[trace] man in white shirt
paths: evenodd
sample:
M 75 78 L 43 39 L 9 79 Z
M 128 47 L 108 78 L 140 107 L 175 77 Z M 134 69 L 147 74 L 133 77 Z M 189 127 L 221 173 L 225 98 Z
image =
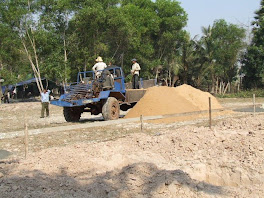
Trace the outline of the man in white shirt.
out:
M 135 89 L 139 89 L 139 85 L 138 81 L 139 77 L 139 72 L 141 69 L 139 64 L 138 64 L 136 59 L 135 58 L 131 60 L 133 64 L 132 66 L 131 73 L 133 75 L 132 80 L 132 88 Z
M 41 117 L 39 118 L 44 118 L 44 112 L 46 109 L 46 117 L 50 116 L 49 115 L 49 95 L 51 91 L 49 90 L 44 89 L 42 93 L 41 94 L 41 102 L 42 106 L 41 113 Z
M 95 72 L 96 78 L 99 78 L 101 76 L 102 70 L 104 70 L 107 66 L 103 61 L 102 57 L 98 56 L 98 58 L 96 60 L 97 63 L 93 66 L 92 70 Z

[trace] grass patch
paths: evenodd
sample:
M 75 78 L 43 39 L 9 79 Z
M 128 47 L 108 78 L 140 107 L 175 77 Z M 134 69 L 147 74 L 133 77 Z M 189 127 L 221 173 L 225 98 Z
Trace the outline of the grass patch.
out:
M 264 97 L 264 90 L 262 89 L 257 89 L 255 90 L 251 90 L 241 91 L 237 93 L 227 93 L 224 95 L 218 94 L 214 95 L 219 98 L 252 98 L 254 93 L 256 97 Z

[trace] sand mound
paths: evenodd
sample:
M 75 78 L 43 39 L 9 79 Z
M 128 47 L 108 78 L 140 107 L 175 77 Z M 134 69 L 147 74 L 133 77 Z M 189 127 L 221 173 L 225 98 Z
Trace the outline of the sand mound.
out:
M 125 118 L 129 118 L 138 117 L 141 115 L 146 116 L 150 116 L 171 114 L 175 114 L 179 113 L 199 111 L 204 110 L 208 110 L 209 103 L 207 98 L 211 97 L 212 109 L 219 109 L 223 107 L 219 103 L 216 98 L 209 93 L 196 89 L 191 86 L 185 84 L 175 88 L 173 87 L 153 87 L 149 88 L 143 98 L 136 104 L 134 108 L 129 111 Z

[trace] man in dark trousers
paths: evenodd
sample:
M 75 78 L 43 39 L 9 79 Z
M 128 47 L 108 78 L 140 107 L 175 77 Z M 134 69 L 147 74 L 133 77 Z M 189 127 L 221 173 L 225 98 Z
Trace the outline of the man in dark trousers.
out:
M 141 69 L 138 63 L 137 64 L 137 60 L 135 58 L 131 60 L 133 64 L 132 66 L 131 73 L 133 75 L 132 80 L 132 88 L 135 89 L 139 89 L 139 85 L 138 81 L 139 77 L 139 72 Z
M 42 106 L 41 113 L 41 117 L 39 118 L 44 118 L 44 112 L 46 109 L 46 117 L 50 116 L 49 115 L 49 98 L 50 90 L 47 90 L 45 88 L 41 94 L 41 102 Z
M 7 85 L 5 88 L 5 90 L 3 95 L 4 99 L 4 103 L 9 103 L 9 90 Z

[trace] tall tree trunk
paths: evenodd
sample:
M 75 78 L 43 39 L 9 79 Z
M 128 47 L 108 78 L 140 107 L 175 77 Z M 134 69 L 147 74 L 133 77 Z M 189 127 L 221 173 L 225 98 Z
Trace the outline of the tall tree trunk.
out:
M 0 75 L 0 99 L 3 95 L 2 90 L 2 84 L 3 78 L 2 80 Z M 1 61 L 0 62 L 0 70 L 4 69 L 3 68 L 3 65 Z
M 169 68 L 169 85 L 171 88 L 171 80 L 172 82 L 171 75 L 171 68 Z
M 219 78 L 217 77 L 215 88 L 215 92 L 217 95 L 218 91 Z
M 124 57 L 124 52 L 122 52 L 121 57 L 121 68 L 124 69 L 123 65 L 124 67 L 123 63 Z
M 36 82 L 38 88 L 40 93 L 41 93 L 43 89 L 44 89 L 42 84 L 40 72 L 38 58 L 36 50 L 36 46 L 34 37 L 32 28 L 30 28 L 32 35 L 32 39 L 29 33 L 28 28 L 26 28 L 26 35 L 24 36 L 27 36 L 30 42 L 31 46 L 33 50 L 35 61 L 35 65 L 32 58 L 32 57 L 29 52 L 27 48 L 26 44 L 22 37 L 21 36 L 21 41 L 25 50 L 26 53 L 29 61 L 30 61 L 31 66 L 34 73 L 35 78 Z M 30 12 L 30 1 L 28 0 L 28 9 Z
M 184 73 L 183 80 L 184 84 L 187 84 L 188 83 L 187 76 L 188 66 L 186 62 L 184 65 Z
M 211 72 L 211 82 L 212 80 L 211 87 L 211 91 L 209 92 L 214 93 L 215 91 L 215 81 L 216 83 L 215 78 L 215 76 L 212 70 Z
M 156 81 L 157 81 L 159 72 L 157 68 L 156 70 L 155 74 L 156 72 L 155 77 Z
M 65 40 L 66 34 L 64 30 L 63 40 L 64 50 L 64 82 L 67 83 L 67 64 L 68 60 L 67 55 L 66 42 L 66 38 Z
M 2 79 L 0 77 L 0 99 L 3 95 L 2 90 L 2 82 L 1 81 Z M 1 103 L 1 102 L 0 101 L 0 103 Z
M 198 76 L 197 81 L 196 79 L 196 84 L 197 88 L 201 88 L 201 76 Z
M 172 85 L 170 85 L 174 87 L 175 84 L 179 78 L 179 76 L 177 75 L 173 75 Z
M 30 62 L 32 69 L 33 70 L 37 85 L 40 93 L 41 93 L 44 88 L 43 87 L 43 83 L 42 85 L 40 70 L 38 61 L 38 57 L 37 55 L 35 42 L 34 35 L 32 35 L 32 39 L 27 28 L 26 32 L 26 36 L 27 36 L 29 40 L 34 53 L 35 63 L 33 61 L 31 54 L 30 54 L 25 42 L 23 38 L 21 38 L 21 41 L 22 43 L 28 58 L 28 59 Z M 32 33 L 32 28 L 31 31 Z
M 84 62 L 85 60 L 84 65 L 84 71 L 87 71 L 87 60 L 85 56 L 85 59 Z
M 38 78 L 37 77 L 36 81 L 38 80 L 42 91 L 43 89 L 43 87 L 41 79 L 40 71 L 39 67 L 39 63 L 37 54 L 36 49 L 35 41 L 32 28 L 31 27 L 32 36 L 32 40 L 28 32 L 27 30 L 27 33 L 28 37 L 31 43 L 34 53 L 34 55 L 36 67 L 37 72 L 36 75 Z
M 188 64 L 186 60 L 186 48 L 184 48 L 183 53 L 182 59 L 183 65 L 183 71 L 184 69 L 183 74 L 183 80 L 184 84 L 187 84 L 187 76 L 188 68 Z
M 43 89 L 43 84 L 42 86 L 41 78 L 39 82 L 39 79 L 40 75 L 39 70 L 38 72 L 34 63 L 30 54 L 29 53 L 25 43 L 22 38 L 22 43 L 24 47 L 26 53 L 31 66 L 34 74 L 34 76 L 36 80 L 37 86 L 39 90 L 40 94 L 41 93 Z

